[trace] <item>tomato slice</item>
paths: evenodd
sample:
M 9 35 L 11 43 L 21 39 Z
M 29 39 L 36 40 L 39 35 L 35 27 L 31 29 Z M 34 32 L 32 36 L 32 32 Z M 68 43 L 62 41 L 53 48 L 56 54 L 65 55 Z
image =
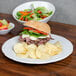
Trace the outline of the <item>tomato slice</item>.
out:
M 41 16 L 42 19 L 46 18 L 48 16 Z
M 24 29 L 31 30 L 33 30 L 33 28 L 28 27 L 24 27 Z
M 44 35 L 48 35 L 49 34 L 42 31 L 36 30 L 38 29 L 34 29 L 30 27 L 24 27 L 24 29 L 31 30 L 36 33 L 40 33 Z
M 48 34 L 42 31 L 37 30 L 33 30 L 33 32 L 40 33 L 44 35 L 48 35 Z
M 44 35 L 48 35 L 48 34 L 42 31 L 36 30 L 37 32 L 43 34 Z
M 41 31 L 42 34 L 45 35 L 49 35 L 46 33 Z

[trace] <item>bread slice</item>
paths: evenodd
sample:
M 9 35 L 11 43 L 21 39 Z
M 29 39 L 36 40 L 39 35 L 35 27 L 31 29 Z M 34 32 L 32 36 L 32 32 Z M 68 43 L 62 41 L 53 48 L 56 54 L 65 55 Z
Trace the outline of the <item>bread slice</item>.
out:
M 28 21 L 23 25 L 30 27 L 31 27 L 40 31 L 42 31 L 49 34 L 51 31 L 51 30 L 50 26 L 46 23 L 36 21 L 30 20 L 32 21 Z

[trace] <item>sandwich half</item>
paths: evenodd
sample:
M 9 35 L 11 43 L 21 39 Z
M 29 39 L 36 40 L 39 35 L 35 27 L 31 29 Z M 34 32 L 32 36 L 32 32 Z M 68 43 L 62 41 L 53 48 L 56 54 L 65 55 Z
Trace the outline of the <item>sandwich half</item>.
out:
M 51 38 L 52 40 L 50 33 L 51 33 L 51 29 L 49 25 L 46 23 L 35 21 L 27 21 L 24 25 L 26 26 L 22 29 L 24 30 L 20 33 L 20 37 L 19 40 L 27 43 L 28 44 L 36 44 L 37 45 L 44 44 L 50 40 Z

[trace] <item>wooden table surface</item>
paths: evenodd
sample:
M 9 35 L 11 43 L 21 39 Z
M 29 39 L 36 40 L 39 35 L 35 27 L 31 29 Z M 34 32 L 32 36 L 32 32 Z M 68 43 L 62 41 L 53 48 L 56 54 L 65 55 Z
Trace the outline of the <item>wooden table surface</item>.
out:
M 76 76 L 76 26 L 67 24 L 60 23 L 54 22 L 49 21 L 51 22 L 49 22 L 47 23 L 51 26 L 52 30 L 52 33 L 63 36 L 68 39 L 72 42 L 74 46 L 74 50 L 72 54 L 73 55 L 71 55 L 65 59 L 61 61 L 54 63 L 47 64 L 43 65 L 36 65 L 22 64 L 11 60 L 4 56 L 1 49 L 3 43 L 7 40 L 15 35 L 16 35 L 16 33 L 14 29 L 13 33 L 10 33 L 6 35 L 2 36 L 0 34 L 0 76 Z M 3 18 L 8 20 L 12 22 L 16 25 L 16 30 L 17 28 L 20 29 L 19 27 L 21 27 L 21 23 L 20 25 L 17 21 L 14 20 L 12 16 L 8 14 L 4 14 L 0 13 L 0 19 L 4 19 Z

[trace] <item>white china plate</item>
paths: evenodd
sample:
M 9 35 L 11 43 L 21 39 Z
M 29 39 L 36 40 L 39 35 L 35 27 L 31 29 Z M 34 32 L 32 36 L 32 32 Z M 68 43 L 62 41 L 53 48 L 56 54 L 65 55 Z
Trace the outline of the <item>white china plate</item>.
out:
M 62 52 L 60 54 L 53 56 L 49 59 L 45 60 L 35 59 L 25 58 L 21 58 L 17 57 L 13 49 L 14 44 L 18 42 L 18 40 L 19 36 L 14 37 L 8 40 L 3 44 L 2 49 L 3 54 L 10 59 L 18 62 L 30 64 L 44 64 L 56 62 L 64 59 L 70 55 L 71 53 L 72 55 L 73 50 L 73 46 L 71 42 L 65 38 L 61 36 L 53 34 L 51 34 L 52 38 L 54 38 L 54 40 L 50 40 L 49 42 L 54 43 L 57 41 L 61 41 L 60 42 L 63 48 Z

